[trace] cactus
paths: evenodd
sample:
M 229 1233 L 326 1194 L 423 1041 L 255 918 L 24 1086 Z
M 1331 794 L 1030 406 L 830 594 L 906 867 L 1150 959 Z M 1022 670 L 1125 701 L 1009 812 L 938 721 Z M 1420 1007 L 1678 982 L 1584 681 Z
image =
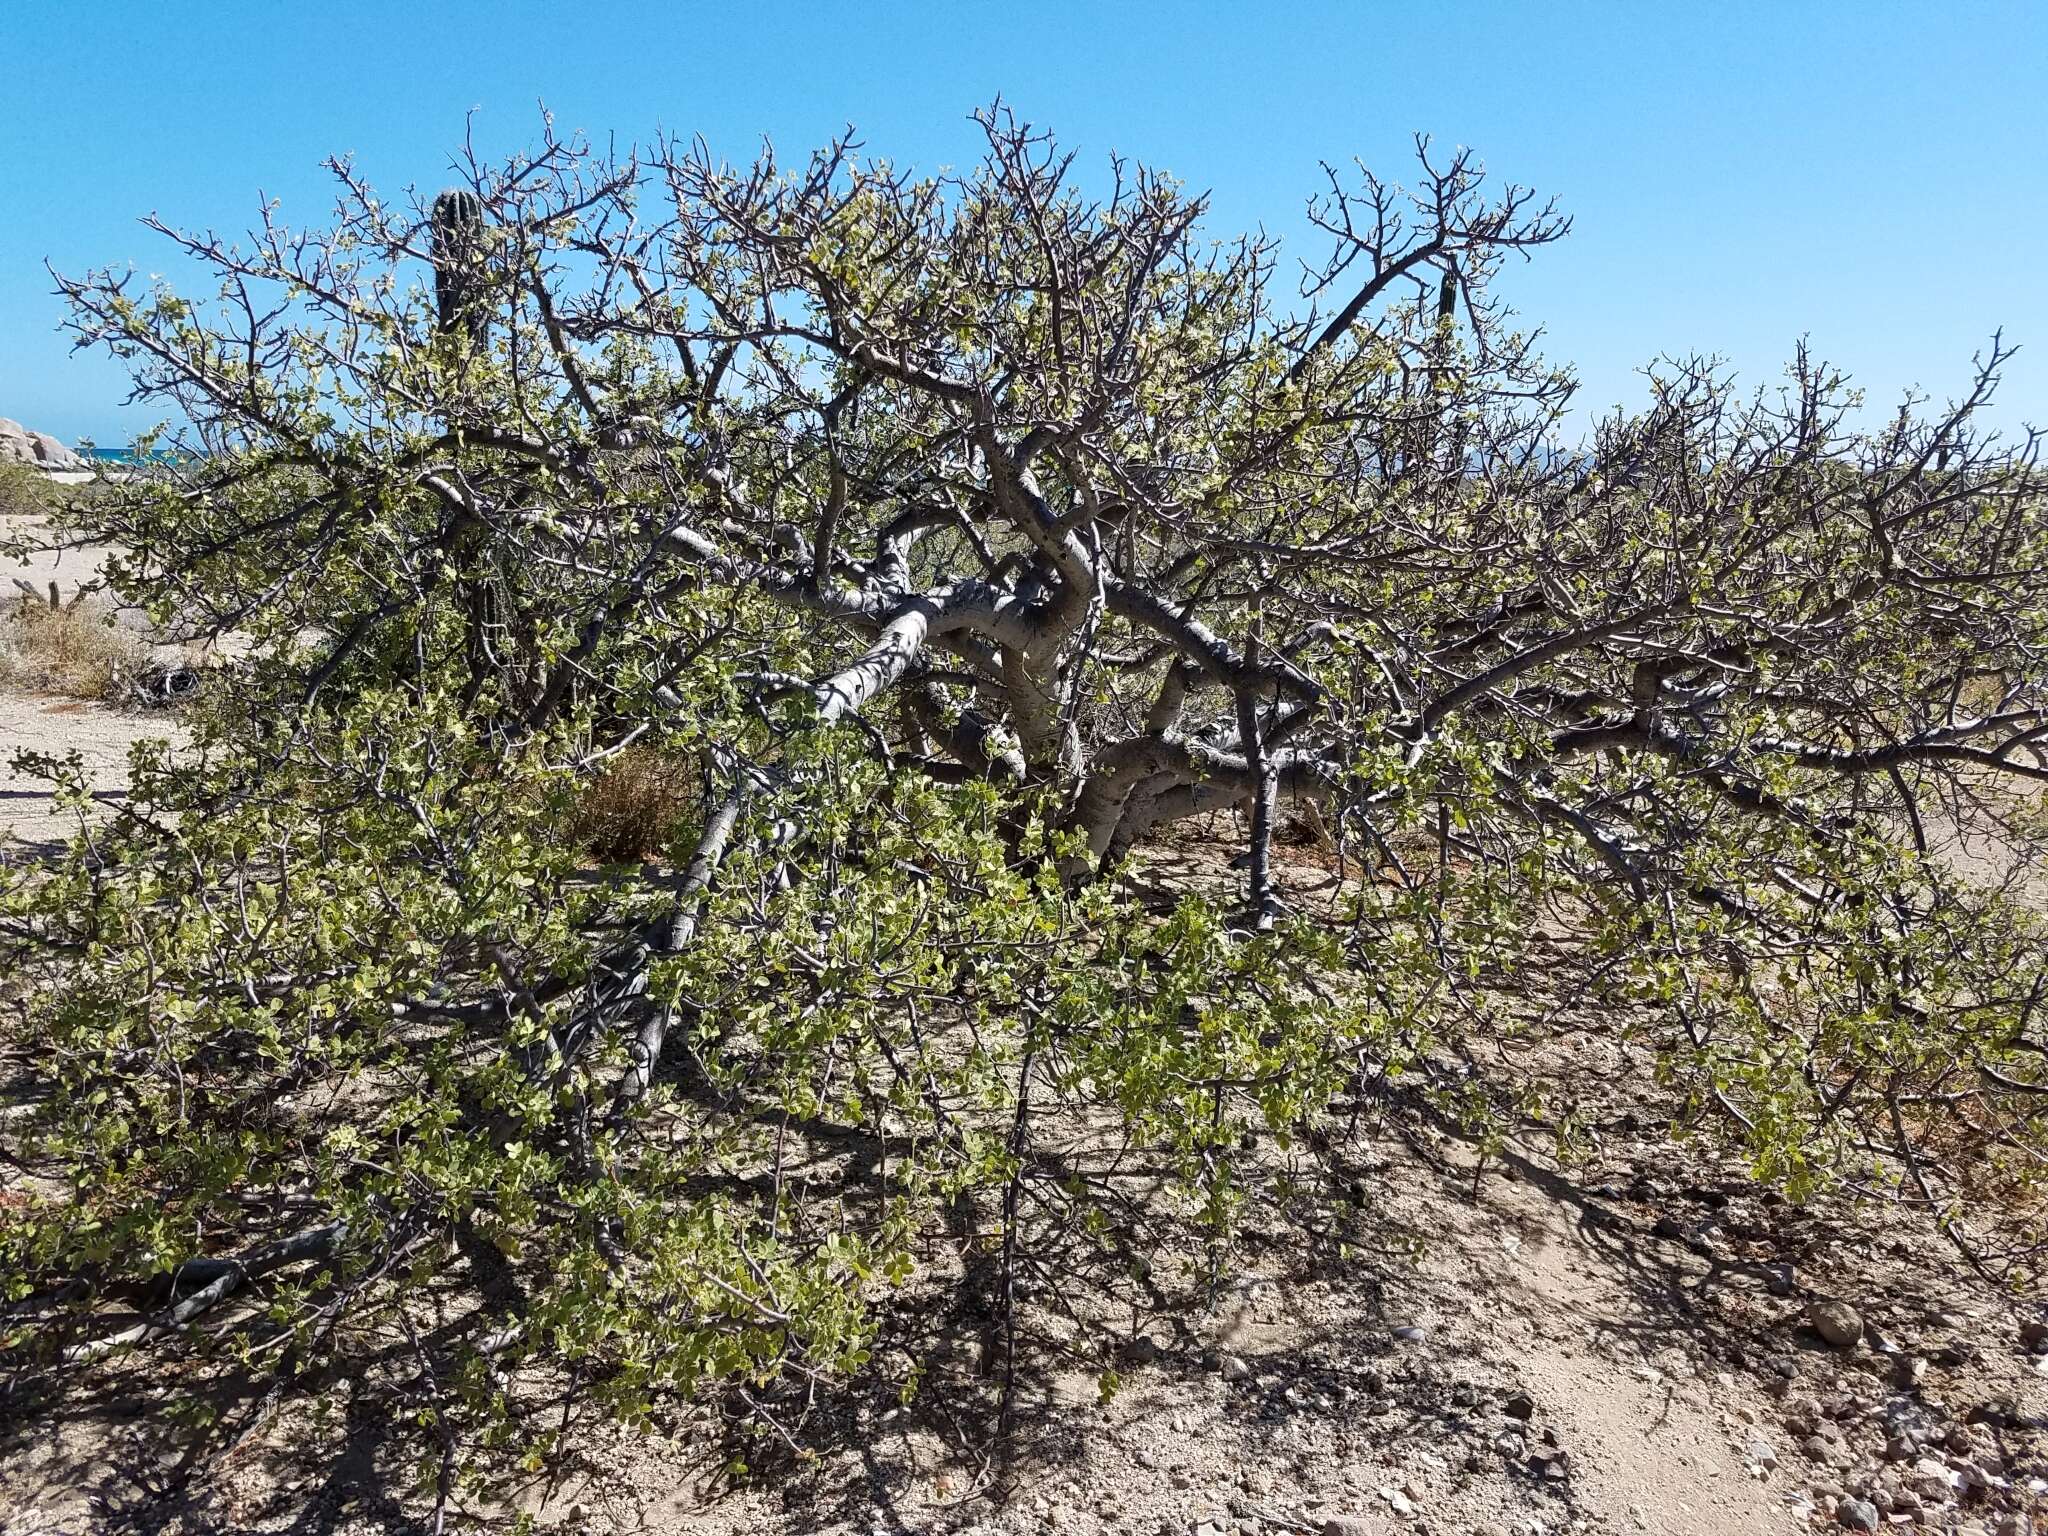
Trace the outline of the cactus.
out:
M 488 323 L 488 311 L 483 299 L 484 211 L 478 194 L 466 188 L 451 188 L 438 194 L 432 208 L 432 249 L 440 330 L 445 334 L 464 329 L 473 343 L 482 343 Z

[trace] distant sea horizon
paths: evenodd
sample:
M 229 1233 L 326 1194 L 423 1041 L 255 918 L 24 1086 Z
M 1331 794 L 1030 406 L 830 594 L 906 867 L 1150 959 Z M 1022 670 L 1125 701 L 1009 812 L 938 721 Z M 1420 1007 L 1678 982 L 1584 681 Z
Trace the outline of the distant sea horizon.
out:
M 81 456 L 100 462 L 116 464 L 171 463 L 191 458 L 190 454 L 171 449 L 156 449 L 141 453 L 133 448 L 107 448 L 92 446 L 80 449 Z

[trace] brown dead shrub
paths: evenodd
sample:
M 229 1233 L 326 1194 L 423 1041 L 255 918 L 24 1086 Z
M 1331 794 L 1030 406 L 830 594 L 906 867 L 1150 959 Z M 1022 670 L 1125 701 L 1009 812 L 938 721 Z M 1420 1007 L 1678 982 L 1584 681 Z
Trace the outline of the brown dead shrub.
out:
M 699 796 L 698 772 L 693 761 L 657 749 L 633 747 L 607 760 L 579 796 L 570 827 L 574 840 L 604 863 L 637 862 L 659 855 L 669 844 L 679 825 L 695 813 Z
M 66 602 L 22 594 L 7 600 L 0 612 L 0 686 L 98 701 L 124 702 L 150 666 L 149 646 L 133 632 L 119 626 L 112 605 L 103 598 L 79 595 Z

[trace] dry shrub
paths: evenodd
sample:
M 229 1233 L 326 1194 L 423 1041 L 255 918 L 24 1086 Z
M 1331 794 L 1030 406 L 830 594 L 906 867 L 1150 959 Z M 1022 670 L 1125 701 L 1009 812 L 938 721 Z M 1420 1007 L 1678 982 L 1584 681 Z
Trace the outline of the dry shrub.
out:
M 1286 846 L 1307 848 L 1326 853 L 1334 852 L 1336 840 L 1329 818 L 1321 806 L 1311 800 L 1284 801 L 1276 809 L 1275 841 Z
M 581 794 L 574 811 L 570 829 L 573 839 L 603 863 L 638 862 L 660 854 L 671 840 L 679 824 L 694 812 L 699 795 L 698 773 L 692 761 L 651 748 L 632 747 L 607 760 Z
M 25 465 L 0 461 L 0 517 L 35 517 L 47 511 L 53 498 L 54 486 L 35 470 Z
M 117 624 L 113 607 L 104 598 L 79 596 L 63 603 L 24 595 L 9 600 L 0 616 L 0 686 L 99 701 L 126 701 L 150 664 L 149 648 L 141 638 Z

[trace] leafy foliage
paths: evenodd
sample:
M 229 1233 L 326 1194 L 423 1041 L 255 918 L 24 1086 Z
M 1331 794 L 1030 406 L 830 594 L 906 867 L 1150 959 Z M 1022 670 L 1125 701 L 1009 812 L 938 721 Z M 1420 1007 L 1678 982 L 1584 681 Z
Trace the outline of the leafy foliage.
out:
M 2020 882 L 2040 840 L 2048 535 L 2032 441 L 2004 448 L 1972 426 L 2003 352 L 1953 408 L 1858 432 L 1844 381 L 1800 357 L 1783 392 L 1744 402 L 1704 363 L 1661 369 L 1653 408 L 1556 449 L 1571 381 L 1539 360 L 1488 286 L 1502 263 L 1565 232 L 1555 211 L 1425 147 L 1413 195 L 1368 177 L 1314 205 L 1335 252 L 1297 304 L 1276 299 L 1270 244 L 1204 242 L 1199 197 L 1120 162 L 1091 199 L 1046 138 L 989 113 L 987 158 L 965 175 L 920 180 L 834 144 L 801 166 L 733 169 L 672 144 L 621 161 L 553 140 L 429 208 L 380 201 L 345 164 L 335 228 L 173 239 L 220 275 L 219 307 L 101 275 L 67 283 L 80 338 L 131 360 L 140 390 L 189 416 L 202 451 L 72 515 L 71 531 L 118 545 L 117 581 L 160 615 L 248 639 L 254 659 L 205 701 L 190 754 L 139 762 L 129 810 L 0 893 L 24 1069 L 43 1099 L 17 1155 L 42 1181 L 0 1230 L 14 1347 L 53 1365 L 166 1339 L 278 1373 L 396 1332 L 409 1343 L 438 1485 L 547 1447 L 530 1393 L 551 1381 L 642 1420 L 661 1402 L 726 1395 L 775 1420 L 815 1382 L 865 1367 L 887 1296 L 957 1291 L 1005 1382 L 1019 1359 L 1019 1289 L 1054 1299 L 1112 1385 L 1115 1319 L 1222 1265 L 1249 1189 L 1324 1206 L 1319 1172 L 1371 1096 L 1409 1079 L 1470 1125 L 1510 1108 L 1434 1069 L 1509 1020 L 1500 999 L 1521 985 L 1652 1035 L 1675 1093 L 1796 1193 L 1865 1161 L 1911 1183 L 1979 1262 L 2019 1281 L 2030 1250 L 1989 1251 L 1957 1202 L 1993 1150 L 2010 1187 L 2030 1180 L 2040 1144 L 2042 935 Z M 1247 878 L 1162 896 L 1146 878 L 1171 827 L 1229 815 Z M 1282 801 L 1314 806 L 1337 870 L 1314 917 L 1274 872 Z M 1965 838 L 1995 837 L 2018 873 L 2004 883 L 1956 868 Z M 234 1297 L 248 1306 L 209 1343 L 186 1325 Z M 449 1290 L 467 1298 L 453 1326 L 421 1326 Z

